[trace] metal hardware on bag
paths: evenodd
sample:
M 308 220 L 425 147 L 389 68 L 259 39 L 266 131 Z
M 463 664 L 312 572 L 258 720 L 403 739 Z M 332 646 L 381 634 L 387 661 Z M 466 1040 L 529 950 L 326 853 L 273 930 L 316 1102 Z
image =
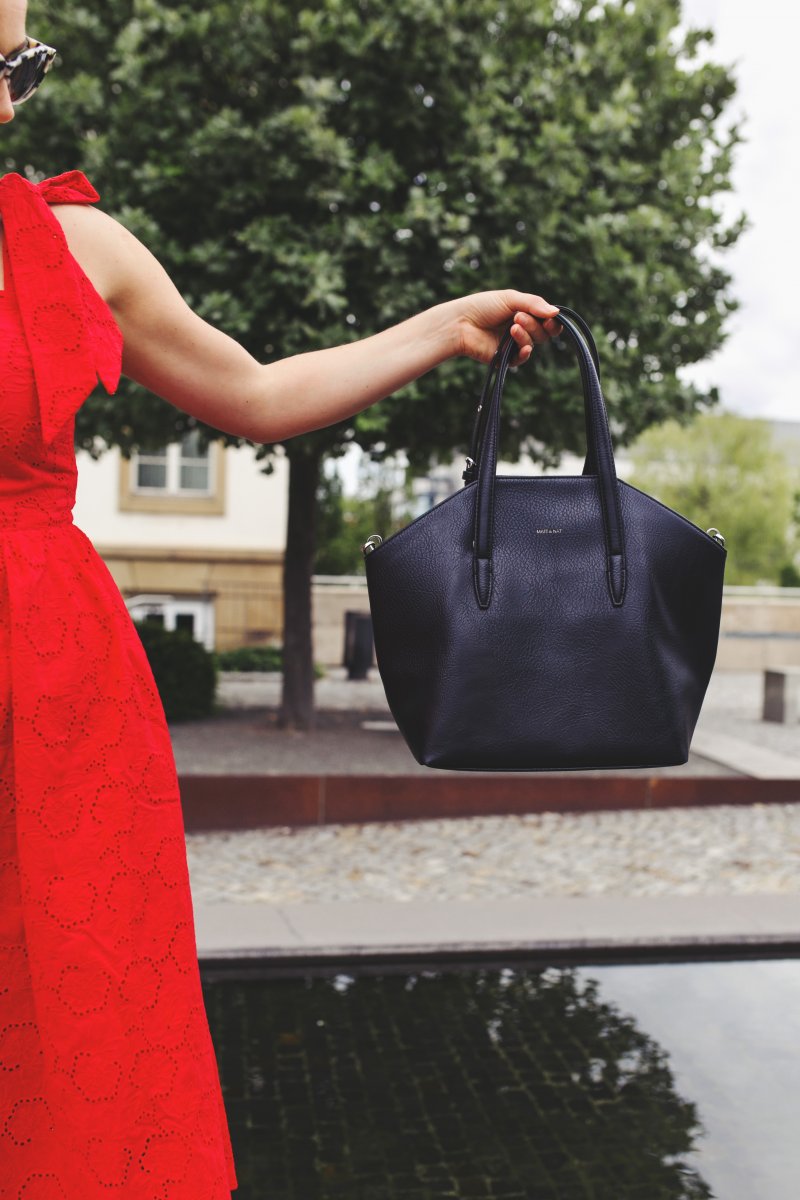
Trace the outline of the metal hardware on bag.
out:
M 373 534 L 365 542 L 362 547 L 362 552 L 365 557 L 370 553 L 372 553 L 376 548 L 382 544 L 383 539 L 381 535 Z
M 705 532 L 724 548 L 725 546 L 725 539 L 719 530 L 714 527 L 711 527 Z
M 467 456 L 466 459 L 466 467 L 462 474 L 462 479 L 468 483 L 473 481 L 475 477 L 476 467 L 476 463 L 471 457 Z

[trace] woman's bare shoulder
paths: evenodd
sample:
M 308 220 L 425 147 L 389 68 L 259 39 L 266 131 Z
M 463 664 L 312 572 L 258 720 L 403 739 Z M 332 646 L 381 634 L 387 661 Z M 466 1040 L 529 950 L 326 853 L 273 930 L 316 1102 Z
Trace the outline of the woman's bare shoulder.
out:
M 68 203 L 52 205 L 52 211 L 61 224 L 70 250 L 98 292 L 107 302 L 112 304 L 125 288 L 127 280 L 143 257 L 149 255 L 142 243 L 116 219 L 95 206 Z

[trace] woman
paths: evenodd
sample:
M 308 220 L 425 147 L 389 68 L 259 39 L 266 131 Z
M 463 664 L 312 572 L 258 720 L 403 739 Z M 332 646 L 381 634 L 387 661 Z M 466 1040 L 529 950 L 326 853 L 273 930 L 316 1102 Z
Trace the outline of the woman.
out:
M 370 338 L 264 365 L 189 309 L 156 259 L 116 221 L 90 206 L 99 197 L 79 171 L 34 186 L 13 173 L 0 179 L 2 270 L 0 298 L 0 939 L 0 1196 L 9 1200 L 93 1200 L 114 1195 L 139 1200 L 222 1200 L 235 1185 L 232 1157 L 200 988 L 177 783 L 168 732 L 146 659 L 119 592 L 98 555 L 70 520 L 75 482 L 72 417 L 99 378 L 112 393 L 121 372 L 213 426 L 259 442 L 278 441 L 349 417 L 456 354 L 488 362 L 511 318 L 519 364 L 556 329 L 555 308 L 536 295 L 509 290 L 480 293 L 434 306 Z M 0 122 L 7 123 L 40 83 L 55 52 L 26 38 L 24 0 L 0 0 Z

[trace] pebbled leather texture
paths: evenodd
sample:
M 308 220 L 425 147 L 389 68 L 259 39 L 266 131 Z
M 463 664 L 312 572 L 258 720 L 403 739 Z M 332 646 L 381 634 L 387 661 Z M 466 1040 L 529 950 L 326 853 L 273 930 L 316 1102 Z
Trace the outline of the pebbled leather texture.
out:
M 365 558 L 378 666 L 393 716 L 417 761 L 435 768 L 502 771 L 619 769 L 674 765 L 685 761 L 716 657 L 726 551 L 712 537 L 676 512 L 612 475 L 496 477 L 491 461 L 491 487 L 480 491 L 492 425 L 488 419 L 478 478 L 386 540 Z M 595 426 L 598 461 L 613 474 L 613 454 L 597 374 L 584 341 L 584 358 L 591 366 L 589 397 L 602 408 L 604 431 Z M 490 552 L 478 542 L 489 530 Z

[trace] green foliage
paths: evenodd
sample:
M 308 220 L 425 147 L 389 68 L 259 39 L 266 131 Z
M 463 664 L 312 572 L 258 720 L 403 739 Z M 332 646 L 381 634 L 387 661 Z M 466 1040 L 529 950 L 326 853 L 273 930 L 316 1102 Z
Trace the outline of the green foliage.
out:
M 281 647 L 269 645 L 265 646 L 254 646 L 237 647 L 226 651 L 217 652 L 214 656 L 216 664 L 219 670 L 253 672 L 257 671 L 276 672 L 283 670 L 283 652 Z
M 396 513 L 393 506 L 391 489 L 381 486 L 370 496 L 344 497 L 341 476 L 335 471 L 324 474 L 317 492 L 317 548 L 314 567 L 315 574 L 342 575 L 365 575 L 364 559 L 361 547 L 371 534 L 378 532 L 385 538 L 408 523 L 413 515 L 409 512 Z
M 246 646 L 218 652 L 212 655 L 218 671 L 263 672 L 282 672 L 284 668 L 284 655 L 282 646 Z M 314 664 L 314 678 L 323 678 L 327 672 L 321 664 Z
M 204 717 L 213 714 L 216 683 L 216 672 L 213 655 L 184 630 L 168 631 L 159 623 L 144 621 L 135 623 L 148 658 L 168 721 L 172 722 Z
M 787 562 L 780 568 L 778 581 L 780 586 L 789 587 L 800 588 L 800 570 L 796 564 L 792 562 Z
M 630 450 L 634 470 L 628 481 L 660 499 L 702 528 L 719 527 L 727 542 L 726 582 L 730 584 L 783 583 L 782 573 L 798 549 L 794 527 L 796 497 L 794 493 L 795 477 L 784 454 L 774 444 L 767 422 L 723 412 L 701 415 L 685 427 L 672 420 L 646 431 Z
M 724 224 L 713 198 L 730 186 L 731 155 L 740 135 L 719 120 L 736 87 L 729 71 L 696 55 L 711 34 L 678 32 L 679 0 L 504 4 L 496 0 L 306 0 L 213 0 L 199 7 L 175 0 L 32 0 L 29 27 L 64 50 L 41 92 L 3 132 L 5 168 L 47 174 L 81 166 L 98 186 L 104 205 L 152 247 L 196 311 L 238 338 L 261 362 L 361 337 L 446 298 L 499 285 L 535 291 L 583 311 L 598 335 L 618 445 L 671 414 L 684 418 L 716 399 L 677 379 L 677 366 L 706 358 L 720 346 L 725 315 L 734 307 L 717 253 L 737 239 L 743 223 Z M 355 419 L 309 436 L 324 453 L 338 453 L 350 440 L 377 451 L 405 449 L 416 467 L 465 446 L 482 369 L 456 359 Z M 550 452 L 583 446 L 583 412 L 575 366 L 567 347 L 555 347 L 511 381 L 502 451 L 511 458 L 533 434 Z M 89 448 L 98 434 L 113 445 L 160 444 L 185 431 L 189 419 L 127 381 L 113 400 L 98 393 L 78 415 L 77 440 Z

